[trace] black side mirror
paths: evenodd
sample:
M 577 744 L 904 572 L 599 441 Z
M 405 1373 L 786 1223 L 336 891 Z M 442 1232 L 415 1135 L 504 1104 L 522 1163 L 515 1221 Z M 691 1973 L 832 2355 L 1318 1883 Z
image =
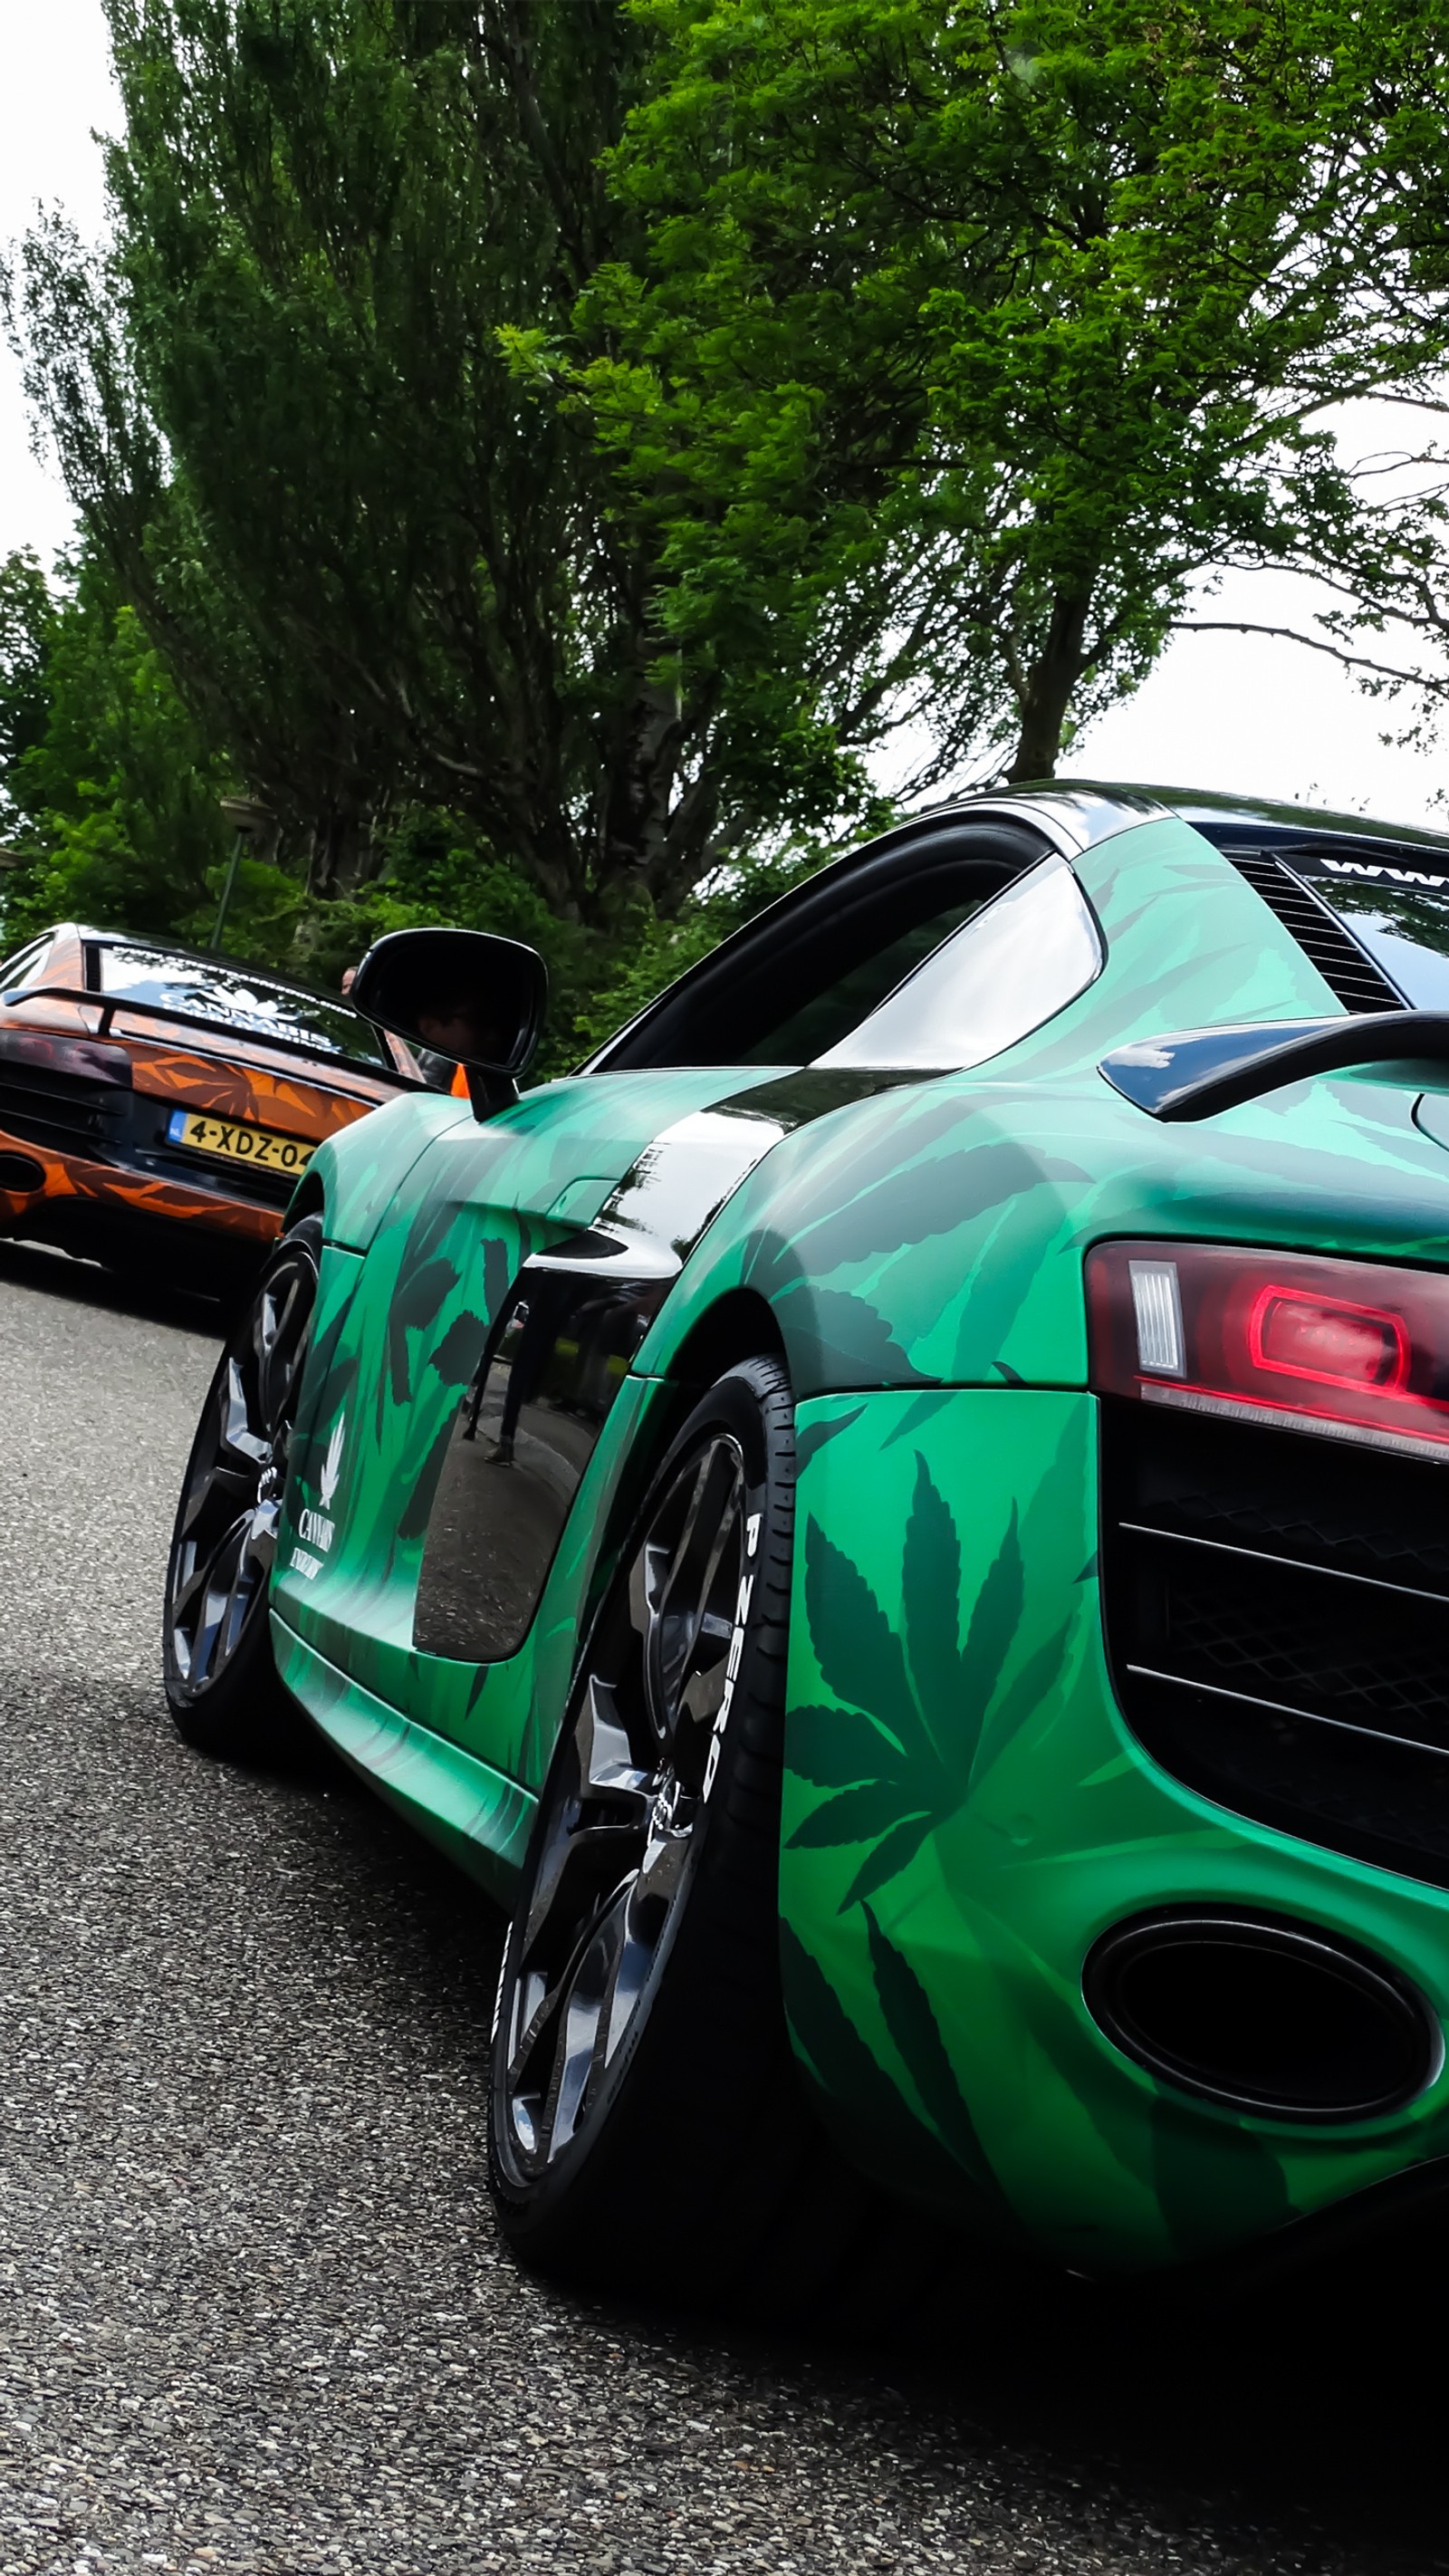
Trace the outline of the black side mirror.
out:
M 482 1116 L 516 1095 L 517 1080 L 531 1062 L 540 1041 L 547 999 L 547 970 L 534 948 L 495 935 L 458 929 L 420 928 L 386 934 L 362 958 L 348 1000 L 359 1014 L 416 1046 L 463 1063 L 476 1112 Z

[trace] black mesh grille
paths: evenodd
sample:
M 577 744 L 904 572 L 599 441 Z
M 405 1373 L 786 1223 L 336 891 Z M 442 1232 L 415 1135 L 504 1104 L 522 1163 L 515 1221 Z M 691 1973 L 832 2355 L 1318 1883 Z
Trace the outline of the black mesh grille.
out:
M 130 1107 L 129 1095 L 112 1084 L 90 1080 L 46 1066 L 29 1067 L 7 1062 L 0 1064 L 0 1130 L 9 1135 L 67 1151 L 99 1150 L 123 1135 Z
M 1116 1689 L 1130 1724 L 1164 1766 L 1220 1803 L 1334 1848 L 1449 1886 L 1449 1466 L 1385 1456 L 1286 1431 L 1179 1416 L 1132 1402 L 1103 1404 L 1104 1608 Z
M 1405 1007 L 1403 997 L 1337 918 L 1288 864 L 1263 852 L 1235 849 L 1229 852 L 1235 866 L 1262 897 L 1320 973 L 1339 1001 L 1352 1013 L 1368 1013 Z

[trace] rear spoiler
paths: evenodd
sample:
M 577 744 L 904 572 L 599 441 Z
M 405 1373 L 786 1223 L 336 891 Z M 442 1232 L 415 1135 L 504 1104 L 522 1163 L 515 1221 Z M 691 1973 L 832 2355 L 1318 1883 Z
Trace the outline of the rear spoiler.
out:
M 1320 1020 L 1249 1024 L 1167 1034 L 1122 1047 L 1101 1060 L 1098 1071 L 1123 1097 L 1161 1121 L 1198 1121 L 1311 1075 L 1360 1065 L 1398 1063 L 1449 1063 L 1449 1013 L 1405 1009 Z
M 122 995 L 106 995 L 89 988 L 47 984 L 14 988 L 0 993 L 0 1006 L 11 1009 L 34 1001 L 57 1000 L 98 1009 L 100 1016 L 96 1037 L 108 1037 L 117 1011 L 193 1028 L 302 1055 L 324 1063 L 330 1061 L 395 1083 L 401 1088 L 429 1088 L 420 1079 L 415 1083 L 390 1060 L 381 1065 L 372 1060 L 349 1056 L 329 1057 L 329 1051 L 314 1040 L 233 1024 L 217 1017 Z

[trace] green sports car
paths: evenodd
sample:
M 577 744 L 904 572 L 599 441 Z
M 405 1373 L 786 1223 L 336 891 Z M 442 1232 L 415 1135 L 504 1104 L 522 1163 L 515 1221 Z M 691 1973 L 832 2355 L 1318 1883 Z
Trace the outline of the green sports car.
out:
M 352 999 L 370 1020 L 464 1063 L 471 1097 L 407 1097 L 321 1146 L 208 1397 L 184 1483 L 167 1584 L 165 1687 L 189 1742 L 245 1761 L 304 1719 L 509 1910 L 491 2057 L 489 2172 L 503 2230 L 526 2261 L 593 2285 L 689 2289 L 797 2313 L 870 2275 L 903 2282 L 950 2231 L 1089 2275 L 1141 2273 L 1316 2242 L 1330 2222 L 1394 2213 L 1449 2177 L 1449 838 L 1207 796 L 1057 784 L 970 800 L 899 827 L 790 893 L 662 995 L 576 1074 L 521 1094 L 545 999 L 533 951 L 463 931 L 396 933 L 368 954 Z

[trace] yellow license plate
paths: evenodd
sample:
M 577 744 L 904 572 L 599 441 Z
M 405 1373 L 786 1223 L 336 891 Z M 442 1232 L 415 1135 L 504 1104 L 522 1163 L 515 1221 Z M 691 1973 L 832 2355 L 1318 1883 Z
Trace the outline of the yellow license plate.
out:
M 296 1175 L 305 1170 L 315 1150 L 313 1145 L 250 1125 L 178 1110 L 170 1115 L 167 1131 L 169 1140 L 236 1163 L 247 1163 L 284 1175 Z

